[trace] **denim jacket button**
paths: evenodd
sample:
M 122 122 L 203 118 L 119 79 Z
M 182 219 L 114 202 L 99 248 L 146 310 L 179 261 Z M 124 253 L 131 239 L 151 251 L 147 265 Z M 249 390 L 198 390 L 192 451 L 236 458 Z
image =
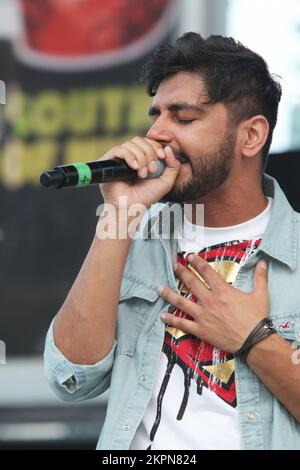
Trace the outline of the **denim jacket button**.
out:
M 140 381 L 144 383 L 145 382 L 147 381 L 147 377 L 144 375 L 143 374 L 140 378 Z
M 131 427 L 127 424 L 124 424 L 123 429 L 123 431 L 128 431 L 130 428 Z
M 248 420 L 253 421 L 255 418 L 255 416 L 253 412 L 248 412 L 247 416 L 248 418 Z

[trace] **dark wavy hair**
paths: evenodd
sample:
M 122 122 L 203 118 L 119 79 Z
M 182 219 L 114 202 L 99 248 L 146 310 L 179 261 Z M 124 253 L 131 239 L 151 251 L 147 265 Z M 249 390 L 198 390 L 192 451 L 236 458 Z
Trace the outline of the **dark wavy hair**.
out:
M 264 59 L 259 55 L 232 38 L 218 35 L 213 35 L 205 39 L 199 34 L 192 32 L 187 32 L 173 43 L 168 43 L 157 49 L 141 70 L 141 80 L 147 82 L 147 90 L 150 96 L 155 95 L 161 81 L 168 76 L 183 71 L 198 71 L 204 81 L 208 95 L 208 103 L 223 103 L 228 109 L 232 124 L 236 126 L 242 121 L 259 114 L 264 115 L 268 121 L 270 128 L 269 134 L 263 149 L 263 168 L 265 168 L 275 126 L 277 121 L 278 107 L 282 93 L 281 85 L 270 72 Z

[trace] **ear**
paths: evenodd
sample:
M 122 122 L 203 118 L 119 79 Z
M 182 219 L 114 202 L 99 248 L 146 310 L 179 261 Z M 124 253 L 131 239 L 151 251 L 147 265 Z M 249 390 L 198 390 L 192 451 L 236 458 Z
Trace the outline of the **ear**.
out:
M 261 115 L 257 115 L 243 122 L 241 130 L 242 132 L 242 155 L 246 158 L 250 158 L 254 157 L 261 152 L 264 146 L 269 134 L 269 124 L 265 116 Z

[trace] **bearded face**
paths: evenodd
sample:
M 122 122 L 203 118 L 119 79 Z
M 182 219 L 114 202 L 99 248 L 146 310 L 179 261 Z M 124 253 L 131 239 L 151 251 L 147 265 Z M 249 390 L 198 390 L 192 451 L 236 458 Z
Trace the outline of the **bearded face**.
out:
M 229 176 L 234 156 L 236 136 L 235 131 L 228 130 L 222 142 L 214 152 L 204 154 L 200 154 L 192 159 L 185 153 L 179 150 L 173 149 L 175 155 L 182 165 L 190 165 L 191 169 L 190 176 L 184 181 L 175 186 L 163 199 L 167 201 L 180 203 L 195 200 L 204 196 L 215 190 L 225 182 Z

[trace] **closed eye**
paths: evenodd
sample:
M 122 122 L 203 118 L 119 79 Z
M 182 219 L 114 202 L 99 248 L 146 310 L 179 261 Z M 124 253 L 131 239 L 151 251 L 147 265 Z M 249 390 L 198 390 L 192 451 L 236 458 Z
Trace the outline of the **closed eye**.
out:
M 181 125 L 186 125 L 190 124 L 196 120 L 197 119 L 186 119 L 176 118 L 176 121 Z

